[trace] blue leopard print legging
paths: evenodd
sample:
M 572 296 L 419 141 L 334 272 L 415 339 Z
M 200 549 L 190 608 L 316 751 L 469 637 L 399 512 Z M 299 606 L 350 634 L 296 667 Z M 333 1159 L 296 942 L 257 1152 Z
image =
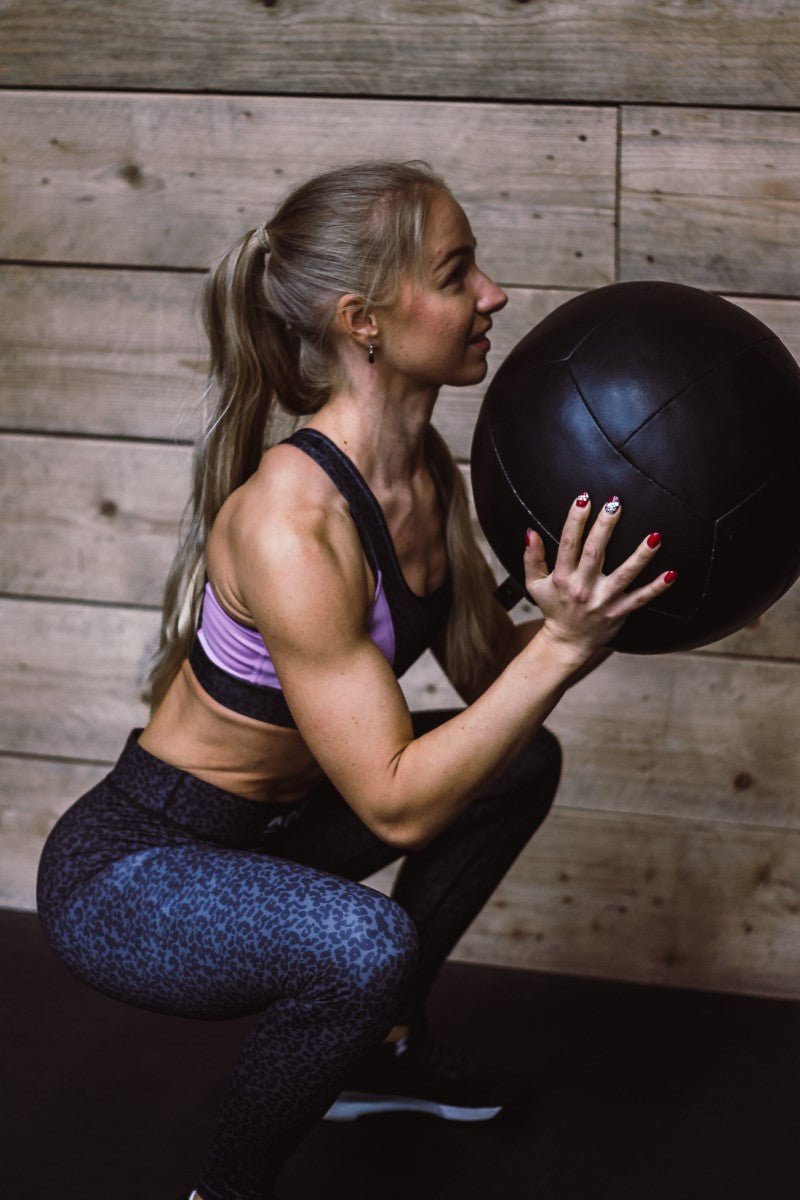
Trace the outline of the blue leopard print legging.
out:
M 326 779 L 296 804 L 251 801 L 221 790 L 150 755 L 138 745 L 139 729 L 133 730 L 114 769 L 61 816 L 45 841 L 37 876 L 37 911 L 47 939 L 69 968 L 91 986 L 122 1001 L 159 1012 L 204 1019 L 263 1014 L 249 1031 L 223 1095 L 212 1136 L 195 1187 L 204 1200 L 266 1200 L 285 1161 L 337 1098 L 349 1065 L 397 1024 L 424 1017 L 424 1001 L 439 968 L 547 814 L 560 779 L 561 757 L 557 739 L 542 727 L 513 762 L 428 845 L 406 855 L 390 898 L 359 881 L 403 855 L 370 831 Z M 412 714 L 416 737 L 455 715 L 455 709 Z

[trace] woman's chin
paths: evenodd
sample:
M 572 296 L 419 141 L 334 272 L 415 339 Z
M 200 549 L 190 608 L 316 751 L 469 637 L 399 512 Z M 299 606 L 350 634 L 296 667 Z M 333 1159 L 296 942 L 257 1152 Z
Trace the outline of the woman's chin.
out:
M 466 365 L 462 373 L 462 377 L 455 386 L 468 386 L 477 384 L 481 382 L 485 379 L 488 369 L 488 360 L 484 357 L 474 362 Z

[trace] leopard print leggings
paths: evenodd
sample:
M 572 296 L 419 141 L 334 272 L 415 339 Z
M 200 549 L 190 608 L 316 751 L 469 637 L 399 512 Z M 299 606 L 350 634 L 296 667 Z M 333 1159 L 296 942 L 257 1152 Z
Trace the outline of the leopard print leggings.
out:
M 542 727 L 513 762 L 426 847 L 406 854 L 390 898 L 360 881 L 404 854 L 372 834 L 327 780 L 295 804 L 250 801 L 221 790 L 150 755 L 138 745 L 139 728 L 132 731 L 117 763 L 103 780 L 68 808 L 49 833 L 39 861 L 36 906 L 45 936 L 67 966 L 87 984 L 126 1003 L 164 1013 L 212 1019 L 262 1013 L 246 1037 L 222 1098 L 212 1136 L 195 1187 L 204 1200 L 266 1200 L 282 1165 L 336 1099 L 349 1065 L 397 1024 L 424 1018 L 424 1002 L 439 968 L 547 814 L 560 778 L 561 758 L 558 740 Z M 415 737 L 456 715 L 455 711 L 441 710 L 413 714 Z

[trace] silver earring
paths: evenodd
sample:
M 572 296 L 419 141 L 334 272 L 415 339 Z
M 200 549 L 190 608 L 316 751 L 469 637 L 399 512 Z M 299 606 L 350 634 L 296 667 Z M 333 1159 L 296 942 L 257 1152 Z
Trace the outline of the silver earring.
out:
M 368 362 L 373 365 L 375 361 L 375 341 L 370 341 L 368 349 Z

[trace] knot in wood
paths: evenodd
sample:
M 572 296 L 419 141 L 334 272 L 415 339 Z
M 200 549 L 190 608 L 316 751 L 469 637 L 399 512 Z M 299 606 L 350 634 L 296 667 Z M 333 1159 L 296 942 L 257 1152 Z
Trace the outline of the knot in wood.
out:
M 138 165 L 133 163 L 128 163 L 121 167 L 119 171 L 119 176 L 135 188 L 144 185 L 144 173 Z

